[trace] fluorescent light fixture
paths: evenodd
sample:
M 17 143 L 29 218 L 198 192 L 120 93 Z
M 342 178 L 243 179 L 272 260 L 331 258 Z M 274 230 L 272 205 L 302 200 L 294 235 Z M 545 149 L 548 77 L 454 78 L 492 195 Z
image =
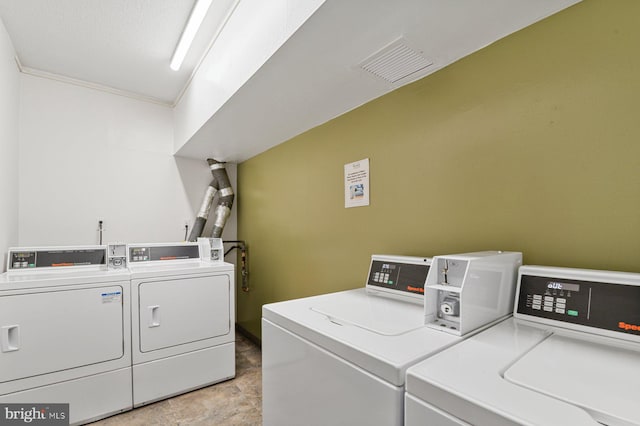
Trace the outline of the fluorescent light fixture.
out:
M 201 24 L 213 0 L 197 0 L 182 34 L 172 58 L 170 65 L 170 68 L 175 71 L 179 70 Z

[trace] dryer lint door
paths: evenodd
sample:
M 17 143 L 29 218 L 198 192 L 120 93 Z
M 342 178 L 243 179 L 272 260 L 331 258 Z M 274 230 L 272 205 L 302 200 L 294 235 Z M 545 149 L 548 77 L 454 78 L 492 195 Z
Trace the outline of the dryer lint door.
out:
M 2 346 L 0 353 L 0 392 L 2 384 L 17 380 L 76 368 L 118 359 L 124 356 L 123 295 L 123 286 L 112 285 L 101 287 L 96 287 L 6 295 L 0 296 L 0 327 Z
M 227 335 L 231 330 L 230 309 L 230 281 L 227 275 L 147 280 L 138 285 L 139 297 L 139 312 L 140 352 L 144 353 Z

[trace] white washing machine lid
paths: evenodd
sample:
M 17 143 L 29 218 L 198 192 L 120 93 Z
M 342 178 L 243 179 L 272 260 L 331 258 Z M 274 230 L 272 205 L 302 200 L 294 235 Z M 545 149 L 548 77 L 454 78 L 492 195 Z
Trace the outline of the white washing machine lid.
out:
M 404 386 L 406 368 L 413 364 L 460 341 L 461 338 L 420 325 L 425 320 L 422 306 L 407 302 L 384 298 L 367 293 L 365 289 L 357 289 L 271 304 L 263 306 L 263 318 L 299 336 L 397 386 Z
M 146 278 L 190 274 L 201 274 L 233 271 L 234 265 L 230 263 L 201 260 L 187 261 L 178 260 L 176 261 L 157 262 L 140 264 L 133 264 L 129 266 L 130 273 L 132 279 Z
M 560 330 L 549 330 L 510 318 L 410 368 L 407 373 L 407 393 L 474 425 L 488 425 L 511 424 L 555 426 L 580 425 L 599 425 L 598 421 L 611 425 L 639 425 L 636 402 L 640 397 L 638 382 L 640 352 L 631 350 L 635 343 L 625 343 L 621 346 L 611 347 L 609 338 L 589 336 L 589 340 L 580 340 L 582 333 Z M 622 362 L 620 369 L 610 364 Z M 593 376 L 585 375 L 586 370 Z
M 637 404 L 640 399 L 640 345 L 634 344 L 635 350 L 623 346 L 614 346 L 557 335 L 553 335 L 530 351 L 507 370 L 504 376 L 508 381 L 532 390 L 583 408 L 597 420 L 608 425 L 640 425 L 640 411 Z
M 327 317 L 331 321 L 344 325 L 349 325 L 382 335 L 389 336 L 396 336 L 424 326 L 424 306 L 370 294 L 367 292 L 357 291 L 355 292 L 346 292 L 340 296 L 324 302 L 319 303 L 311 307 L 312 310 Z

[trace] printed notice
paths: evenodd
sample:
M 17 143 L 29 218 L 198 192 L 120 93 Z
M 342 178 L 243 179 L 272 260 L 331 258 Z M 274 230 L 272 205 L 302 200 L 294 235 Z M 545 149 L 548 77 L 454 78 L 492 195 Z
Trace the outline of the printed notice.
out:
M 370 190 L 369 185 L 369 158 L 344 165 L 345 189 L 345 208 L 364 206 L 369 206 L 369 194 Z
M 121 297 L 122 295 L 121 291 L 112 291 L 114 292 L 109 292 L 101 293 L 102 301 L 102 303 L 118 303 L 121 301 Z

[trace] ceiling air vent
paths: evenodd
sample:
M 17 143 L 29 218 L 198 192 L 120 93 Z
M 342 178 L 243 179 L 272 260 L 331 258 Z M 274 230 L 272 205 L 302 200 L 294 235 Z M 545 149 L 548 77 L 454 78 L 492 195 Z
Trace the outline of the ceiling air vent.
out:
M 409 46 L 404 38 L 400 38 L 380 50 L 362 62 L 359 66 L 366 71 L 388 82 L 393 84 L 412 76 L 421 71 L 425 71 L 429 66 L 433 65 L 434 62 L 424 57 L 420 51 L 416 50 Z

